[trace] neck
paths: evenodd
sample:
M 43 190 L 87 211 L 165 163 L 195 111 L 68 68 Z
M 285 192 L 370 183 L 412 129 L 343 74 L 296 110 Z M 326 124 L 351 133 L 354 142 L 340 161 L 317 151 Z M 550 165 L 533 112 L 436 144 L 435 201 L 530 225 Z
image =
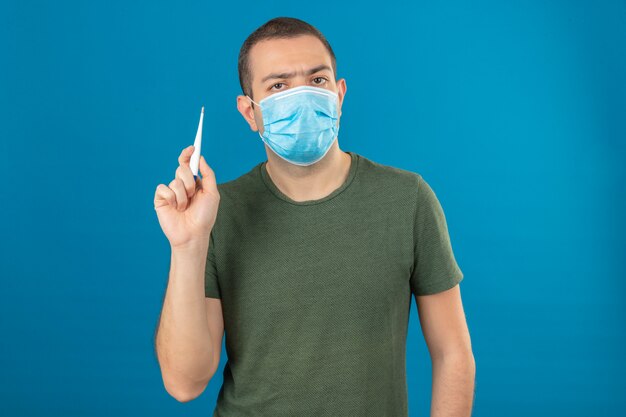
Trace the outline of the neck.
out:
M 298 202 L 321 199 L 330 194 L 344 183 L 350 171 L 351 156 L 339 148 L 337 140 L 321 160 L 309 166 L 300 166 L 291 164 L 274 154 L 267 147 L 268 161 L 266 165 L 266 170 L 272 181 L 281 192 L 293 200 Z

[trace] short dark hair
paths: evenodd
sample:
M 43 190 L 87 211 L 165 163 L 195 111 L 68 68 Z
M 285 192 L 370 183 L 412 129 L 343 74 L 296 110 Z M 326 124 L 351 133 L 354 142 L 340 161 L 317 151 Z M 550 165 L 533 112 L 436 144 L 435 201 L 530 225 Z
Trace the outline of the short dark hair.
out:
M 249 52 L 255 44 L 263 40 L 282 38 L 291 38 L 303 35 L 312 35 L 319 39 L 324 45 L 328 51 L 331 57 L 332 67 L 336 77 L 336 60 L 335 55 L 329 43 L 321 32 L 313 26 L 302 20 L 290 17 L 277 17 L 268 21 L 254 31 L 244 42 L 240 50 L 238 60 L 238 65 L 239 81 L 243 94 L 252 97 L 252 84 L 251 69 L 249 63 Z

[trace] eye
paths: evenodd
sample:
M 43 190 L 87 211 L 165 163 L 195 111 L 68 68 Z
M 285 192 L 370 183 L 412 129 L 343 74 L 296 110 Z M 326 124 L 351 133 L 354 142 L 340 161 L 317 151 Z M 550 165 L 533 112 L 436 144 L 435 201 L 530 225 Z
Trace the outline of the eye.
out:
M 321 85 L 323 84 L 328 80 L 324 77 L 316 77 L 313 79 L 314 83 L 314 84 Z M 317 80 L 321 80 L 322 81 L 317 81 Z
M 271 88 L 271 90 L 274 90 L 274 87 L 283 85 L 285 83 L 278 83 L 274 84 Z

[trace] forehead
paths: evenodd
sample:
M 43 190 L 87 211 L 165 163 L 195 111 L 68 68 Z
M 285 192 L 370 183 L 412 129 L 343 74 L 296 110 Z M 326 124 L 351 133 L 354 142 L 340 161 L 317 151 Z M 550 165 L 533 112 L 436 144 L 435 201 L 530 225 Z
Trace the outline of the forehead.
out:
M 303 35 L 292 38 L 284 39 L 270 39 L 264 40 L 254 45 L 250 52 L 249 59 L 253 84 L 260 83 L 262 78 L 270 73 L 304 70 L 317 65 L 326 64 L 332 68 L 332 64 L 330 54 L 322 42 L 317 37 L 310 35 Z

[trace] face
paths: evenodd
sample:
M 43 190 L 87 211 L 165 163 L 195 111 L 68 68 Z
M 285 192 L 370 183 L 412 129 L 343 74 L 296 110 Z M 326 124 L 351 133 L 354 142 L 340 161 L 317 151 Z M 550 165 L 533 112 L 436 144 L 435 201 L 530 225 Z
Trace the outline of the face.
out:
M 338 94 L 338 116 L 341 117 L 341 107 L 346 90 L 345 79 L 336 80 L 332 67 L 331 57 L 323 44 L 318 38 L 308 35 L 304 35 L 293 38 L 265 40 L 255 44 L 249 53 L 249 60 L 252 78 L 252 99 L 258 103 L 264 98 L 276 93 L 295 87 L 305 85 L 328 89 Z M 263 132 L 262 111 L 256 104 L 252 109 L 252 102 L 244 95 L 238 95 L 237 100 L 237 106 L 239 111 L 248 123 L 253 131 Z

